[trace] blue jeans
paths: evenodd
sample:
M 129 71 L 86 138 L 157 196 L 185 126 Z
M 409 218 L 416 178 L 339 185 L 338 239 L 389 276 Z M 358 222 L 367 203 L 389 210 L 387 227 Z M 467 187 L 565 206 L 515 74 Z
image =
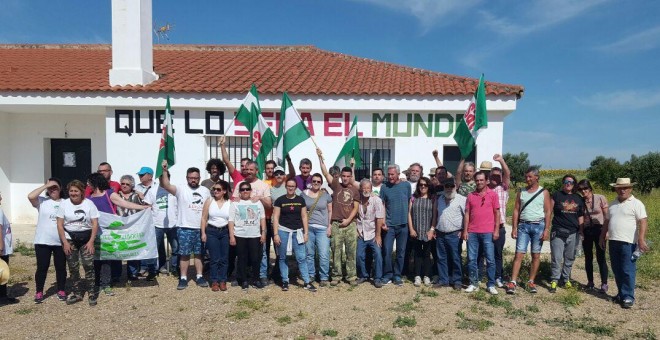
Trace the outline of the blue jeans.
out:
M 379 282 L 382 278 L 382 256 L 380 247 L 375 243 L 375 238 L 370 240 L 365 241 L 362 237 L 357 237 L 357 255 L 358 277 L 363 278 L 369 278 L 369 273 L 366 268 L 366 251 L 369 247 L 373 254 L 373 262 L 372 267 L 374 271 L 374 280 Z
M 310 282 L 309 272 L 307 267 L 306 250 L 305 244 L 299 244 L 296 238 L 296 233 L 294 232 L 292 236 L 292 249 L 296 259 L 303 280 L 306 284 Z M 278 229 L 278 233 L 281 243 L 278 249 L 278 257 L 280 273 L 282 278 L 282 282 L 289 283 L 289 272 L 286 258 L 286 254 L 289 236 L 289 233 Z
M 450 285 L 448 284 L 458 285 L 462 285 L 462 263 L 460 246 L 461 242 L 460 236 L 461 230 L 448 233 L 436 232 L 436 255 L 439 280 L 439 284 L 444 285 Z
M 487 283 L 487 287 L 491 287 L 495 285 L 495 271 L 494 252 L 493 233 L 468 233 L 468 238 L 467 242 L 468 250 L 468 268 L 470 283 L 472 285 L 478 286 L 479 282 L 478 275 L 477 256 L 478 258 L 479 248 L 483 248 L 483 253 L 486 257 L 487 269 L 487 275 L 488 279 Z
M 631 261 L 632 254 L 636 249 L 638 245 L 620 241 L 615 241 L 609 240 L 609 252 L 611 265 L 618 291 L 617 295 L 621 300 L 630 299 L 635 300 L 634 290 L 636 282 L 636 262 Z
M 228 226 L 220 229 L 211 227 L 206 227 L 206 248 L 209 252 L 210 260 L 209 264 L 210 268 L 209 276 L 212 283 L 219 282 L 226 282 L 227 280 L 229 249 L 229 237 Z
M 404 264 L 406 244 L 409 236 L 408 226 L 404 224 L 402 225 L 388 226 L 388 229 L 385 233 L 383 249 L 384 264 L 383 269 L 383 280 L 386 281 L 394 279 L 396 281 L 401 280 L 401 275 Z M 393 247 L 395 240 L 396 242 L 396 263 L 393 263 L 392 257 Z
M 179 264 L 178 259 L 178 243 L 177 228 L 155 228 L 156 239 L 158 252 L 158 259 L 147 259 L 142 261 L 142 267 L 146 269 L 150 272 L 155 272 L 162 269 L 167 269 L 166 263 L 167 261 L 167 253 L 164 241 L 166 236 L 171 249 L 170 264 L 170 272 L 174 272 L 178 271 Z
M 536 254 L 541 253 L 543 241 L 542 239 L 545 227 L 544 221 L 541 221 L 537 223 L 530 223 L 520 222 L 517 229 L 516 250 L 517 253 L 526 253 L 529 245 L 531 244 L 531 252 Z
M 321 281 L 329 281 L 329 266 L 330 262 L 329 257 L 330 245 L 330 241 L 326 233 L 328 228 L 318 228 L 310 226 L 308 230 L 308 242 L 306 243 L 307 263 L 310 279 L 314 280 L 316 276 L 315 269 L 315 258 L 316 250 L 318 250 L 319 262 L 319 275 Z

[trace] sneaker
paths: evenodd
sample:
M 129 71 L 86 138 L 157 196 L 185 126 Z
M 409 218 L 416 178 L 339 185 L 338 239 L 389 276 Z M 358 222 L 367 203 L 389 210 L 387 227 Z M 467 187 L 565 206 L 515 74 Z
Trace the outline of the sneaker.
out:
M 240 285 L 237 280 L 233 280 L 230 285 L 233 287 L 239 287 Z
M 500 278 L 499 278 L 497 279 L 496 279 L 495 283 L 498 288 L 504 288 L 504 284 Z
M 112 288 L 110 287 L 106 287 L 102 289 L 103 293 L 107 296 L 114 296 L 115 294 Z
M 552 281 L 550 285 L 550 290 L 549 288 L 550 293 L 556 293 L 558 284 L 557 285 L 557 281 Z
M 306 283 L 303 288 L 311 292 L 316 292 L 317 290 L 317 288 L 310 282 L 311 283 Z
M 354 285 L 359 285 L 367 281 L 367 278 L 359 278 L 354 281 Z
M 538 291 L 536 285 L 533 281 L 528 281 L 526 286 L 527 286 L 528 291 L 533 294 L 537 293 Z
M 57 293 L 57 297 L 59 301 L 66 301 L 67 299 L 67 295 L 65 291 L 58 291 Z
M 461 290 L 462 288 L 462 284 L 458 283 L 456 283 L 455 285 L 454 283 L 453 289 L 457 291 Z
M 585 287 L 586 290 L 593 290 L 595 287 L 594 282 L 588 282 L 586 286 Z
M 248 282 L 246 281 L 244 281 L 241 285 L 241 289 L 245 291 L 248 290 L 249 286 Z
M 426 286 L 430 286 L 431 284 L 431 279 L 429 277 L 425 276 L 423 279 L 423 284 Z
M 147 271 L 146 269 L 142 269 L 138 272 L 137 276 L 146 276 L 144 275 L 148 272 Z
M 381 282 L 383 286 L 388 285 L 392 283 L 392 281 L 388 279 L 389 280 L 381 280 Z
M 629 309 L 633 307 L 634 303 L 635 302 L 631 299 L 624 299 L 622 303 L 622 307 L 625 309 Z
M 289 289 L 289 283 L 287 282 L 283 282 L 282 285 L 282 291 L 288 291 Z
M 488 292 L 492 295 L 498 295 L 498 292 L 496 287 L 495 286 L 492 286 L 488 287 Z
M 162 274 L 166 275 L 169 274 L 169 273 L 166 267 L 163 267 L 159 269 L 159 273 Z
M 517 285 L 515 281 L 511 281 L 506 284 L 506 293 L 511 295 L 515 294 L 515 292 Z
M 37 292 L 35 295 L 34 300 L 35 304 L 39 304 L 43 302 L 44 298 L 43 292 Z
M 82 301 L 82 297 L 79 296 L 79 295 L 71 293 L 67 298 L 66 303 L 68 305 L 74 304 L 78 302 Z
M 209 285 L 207 281 L 202 277 L 198 277 L 195 281 L 198 287 L 208 287 Z
M 394 284 L 399 287 L 403 286 L 403 281 L 399 278 L 394 280 Z
M 149 272 L 148 275 L 147 275 L 145 280 L 148 281 L 154 281 L 155 279 L 158 275 L 158 273 L 156 272 Z
M 211 290 L 214 292 L 216 292 L 220 290 L 220 286 L 219 286 L 218 282 L 213 282 L 211 286 Z
M 188 280 L 186 279 L 181 278 L 180 280 L 179 278 L 179 284 L 178 282 L 177 290 L 182 290 L 187 288 L 188 286 Z
M 94 294 L 93 294 L 89 296 L 88 300 L 89 306 L 95 306 L 97 305 L 97 301 L 98 295 Z
M 254 283 L 254 287 L 258 289 L 263 289 L 265 286 L 264 282 L 262 281 L 264 280 L 258 280 Z
M 421 277 L 419 276 L 415 276 L 413 285 L 416 287 L 420 287 L 422 283 Z
M 262 287 L 263 288 L 267 286 L 268 286 L 269 282 L 267 278 L 261 278 L 260 280 Z
M 604 283 L 602 284 L 601 285 L 600 291 L 602 294 L 606 294 L 608 290 L 608 284 Z
M 329 281 L 325 280 L 322 280 L 320 283 L 320 287 L 327 287 L 329 285 Z
M 334 280 L 333 279 L 330 283 L 330 285 L 334 287 L 335 286 L 339 285 L 341 281 L 338 279 Z
M 377 288 L 382 288 L 383 286 L 383 284 L 381 280 L 375 280 L 374 282 L 374 286 Z
M 220 291 L 226 291 L 227 289 L 227 287 L 226 282 L 220 282 L 220 286 L 219 284 Z
M 135 275 L 128 275 L 127 278 L 128 281 L 137 281 L 138 279 L 139 278 Z
M 564 284 L 564 288 L 569 289 L 573 287 L 571 282 L 569 281 L 571 280 L 567 280 Z
M 479 290 L 479 288 L 478 287 L 473 285 L 469 285 L 465 290 L 464 288 L 464 292 L 469 293 L 475 292 Z

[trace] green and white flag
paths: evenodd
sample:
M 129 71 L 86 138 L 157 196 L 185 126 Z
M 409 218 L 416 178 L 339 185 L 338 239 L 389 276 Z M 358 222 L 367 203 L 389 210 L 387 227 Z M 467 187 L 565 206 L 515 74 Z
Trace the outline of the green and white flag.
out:
M 481 130 L 487 128 L 488 123 L 486 105 L 486 94 L 483 73 L 480 78 L 478 86 L 468 108 L 455 133 L 454 137 L 463 158 L 467 158 L 473 150 L 476 143 L 477 136 Z
M 101 260 L 139 260 L 157 258 L 158 255 L 155 230 L 153 226 L 153 215 L 151 209 L 146 209 L 127 217 L 123 217 L 108 213 L 100 212 L 99 223 L 99 233 L 96 240 L 98 252 Z
M 276 152 L 279 164 L 281 165 L 285 164 L 285 158 L 290 152 L 294 148 L 299 144 L 311 137 L 299 114 L 293 105 L 286 92 L 283 95 L 282 104 L 280 112 L 280 121 L 279 132 L 277 138 L 277 147 Z
M 258 97 L 258 92 L 254 83 L 246 96 L 236 115 L 236 119 L 242 123 L 250 133 L 249 141 L 252 146 L 252 159 L 256 161 L 259 167 L 258 176 L 261 180 L 265 167 L 265 163 L 276 142 L 276 137 L 265 121 L 262 115 Z
M 355 162 L 355 167 L 358 168 L 362 165 L 361 155 L 359 147 L 358 135 L 357 126 L 357 116 L 355 116 L 349 133 L 347 137 L 344 145 L 340 151 L 336 161 L 335 161 L 334 165 L 338 166 L 342 168 L 350 165 L 351 158 L 353 158 Z
M 162 134 L 159 148 L 157 165 L 155 166 L 157 179 L 162 173 L 162 162 L 166 159 L 169 168 L 175 164 L 175 150 L 174 135 L 172 113 L 171 115 L 170 99 L 167 95 L 167 99 L 164 123 L 162 129 Z

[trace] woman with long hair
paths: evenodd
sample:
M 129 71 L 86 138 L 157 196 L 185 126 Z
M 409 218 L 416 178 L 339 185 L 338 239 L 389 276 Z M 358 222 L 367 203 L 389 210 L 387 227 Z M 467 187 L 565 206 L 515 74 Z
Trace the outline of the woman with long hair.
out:
M 91 281 L 95 276 L 94 253 L 95 249 L 94 243 L 98 230 L 99 211 L 93 203 L 84 197 L 85 184 L 78 180 L 73 180 L 67 186 L 69 198 L 61 202 L 56 214 L 58 235 L 62 244 L 63 251 L 67 258 L 72 286 L 71 294 L 67 298 L 66 303 L 71 304 L 81 301 L 84 295 L 84 288 L 87 287 L 89 305 L 93 306 L 97 304 L 98 290 Z M 85 281 L 81 281 L 79 268 L 82 263 L 85 274 Z
M 579 235 L 583 233 L 584 214 L 584 200 L 576 192 L 576 180 L 574 176 L 569 174 L 562 177 L 562 189 L 552 194 L 551 201 L 553 208 L 553 215 L 550 241 L 551 251 L 551 275 L 550 292 L 555 293 L 558 286 L 563 286 L 567 288 L 571 288 L 572 284 L 570 280 L 572 268 L 576 253 L 577 243 L 579 239 Z
M 431 183 L 430 178 L 423 177 L 418 180 L 416 189 L 410 201 L 408 216 L 408 221 L 410 237 L 413 241 L 414 261 L 414 286 L 419 287 L 422 283 L 426 286 L 431 286 L 431 261 L 430 256 L 434 251 L 434 231 L 432 230 L 436 223 L 435 197 L 430 191 Z
M 229 232 L 228 228 L 230 207 L 229 194 L 230 190 L 229 185 L 225 180 L 220 180 L 213 184 L 211 190 L 211 197 L 205 201 L 202 212 L 201 223 L 201 242 L 205 243 L 210 257 L 210 270 L 209 274 L 211 282 L 211 287 L 212 291 L 226 291 L 227 287 L 226 283 L 228 274 L 229 240 Z
M 35 274 L 35 279 L 36 291 L 34 299 L 35 303 L 41 303 L 45 298 L 44 287 L 52 255 L 56 274 L 57 296 L 60 301 L 65 301 L 67 297 L 65 290 L 66 278 L 66 259 L 58 233 L 56 215 L 62 200 L 62 188 L 61 181 L 56 178 L 49 178 L 45 184 L 35 189 L 27 195 L 30 202 L 38 211 L 38 217 L 33 244 L 34 245 L 37 267 Z M 46 197 L 39 195 L 46 190 Z
M 329 280 L 330 262 L 330 238 L 331 232 L 330 225 L 330 217 L 332 214 L 332 196 L 322 189 L 323 177 L 319 172 L 312 175 L 312 181 L 311 188 L 307 189 L 303 192 L 302 196 L 305 201 L 308 211 L 309 240 L 306 245 L 308 271 L 311 281 L 315 281 L 316 273 L 315 258 L 318 253 L 319 260 L 319 277 L 322 287 L 327 285 Z
M 608 268 L 605 255 L 605 250 L 599 245 L 599 239 L 603 226 L 607 220 L 608 212 L 608 203 L 606 198 L 602 195 L 593 193 L 593 189 L 589 181 L 585 179 L 577 183 L 577 190 L 582 196 L 584 200 L 585 210 L 583 240 L 582 244 L 585 258 L 585 270 L 588 278 L 587 289 L 594 289 L 593 262 L 593 249 L 595 248 L 597 261 L 601 280 L 600 293 L 607 293 L 608 289 Z

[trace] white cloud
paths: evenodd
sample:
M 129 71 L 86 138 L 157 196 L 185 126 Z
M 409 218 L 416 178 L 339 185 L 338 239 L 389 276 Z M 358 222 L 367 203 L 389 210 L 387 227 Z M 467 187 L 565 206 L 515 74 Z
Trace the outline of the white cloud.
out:
M 606 93 L 597 93 L 581 98 L 575 98 L 576 101 L 583 105 L 596 108 L 602 110 L 614 111 L 617 110 L 636 110 L 654 107 L 660 105 L 660 89 L 640 89 L 636 90 L 623 90 Z
M 487 11 L 481 11 L 482 19 L 482 24 L 494 32 L 509 37 L 521 37 L 544 29 L 574 18 L 586 13 L 593 8 L 609 0 L 583 0 L 579 1 L 567 0 L 555 0 L 551 1 L 543 0 L 535 0 L 533 1 L 525 2 L 524 10 L 519 12 L 507 11 L 508 15 L 499 16 Z
M 651 50 L 660 47 L 660 25 L 640 32 L 634 33 L 624 37 L 612 43 L 599 46 L 595 49 L 606 52 L 619 53 L 627 53 Z
M 354 0 L 352 1 L 365 2 L 389 8 L 393 10 L 406 12 L 411 15 L 415 16 L 420 22 L 424 30 L 429 30 L 432 26 L 440 24 L 444 21 L 449 21 L 464 13 L 468 10 L 483 2 L 483 0 L 464 0 L 460 1 L 448 0 Z

